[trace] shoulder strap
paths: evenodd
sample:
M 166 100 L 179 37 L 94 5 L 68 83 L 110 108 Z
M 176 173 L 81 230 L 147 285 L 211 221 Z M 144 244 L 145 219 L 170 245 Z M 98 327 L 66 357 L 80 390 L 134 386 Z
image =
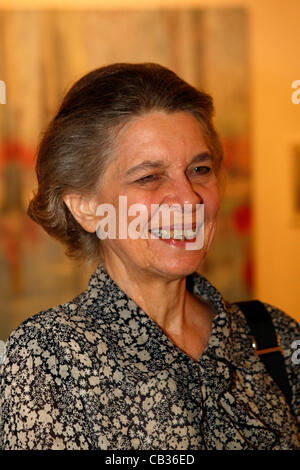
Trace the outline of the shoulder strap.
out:
M 256 300 L 236 302 L 234 303 L 237 304 L 244 314 L 251 332 L 253 346 L 256 352 L 270 374 L 281 390 L 284 394 L 289 405 L 291 405 L 292 393 L 285 366 L 283 353 L 278 335 L 273 324 L 272 319 L 269 313 L 262 302 Z

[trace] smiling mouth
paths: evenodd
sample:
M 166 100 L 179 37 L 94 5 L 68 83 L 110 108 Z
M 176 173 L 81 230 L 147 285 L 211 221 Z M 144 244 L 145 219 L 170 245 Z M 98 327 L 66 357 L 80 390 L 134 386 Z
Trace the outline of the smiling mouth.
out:
M 152 229 L 151 228 L 150 233 L 154 235 L 155 237 L 163 239 L 185 240 L 192 240 L 196 237 L 199 232 L 200 228 L 200 226 L 198 226 L 196 230 L 190 229 L 181 230 L 181 229 L 160 228 Z

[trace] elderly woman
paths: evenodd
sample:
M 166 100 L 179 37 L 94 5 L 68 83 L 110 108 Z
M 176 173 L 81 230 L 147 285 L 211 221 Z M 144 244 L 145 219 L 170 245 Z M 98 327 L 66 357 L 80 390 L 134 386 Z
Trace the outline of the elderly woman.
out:
M 98 266 L 91 278 L 87 290 L 69 302 L 30 317 L 12 333 L 8 341 L 1 382 L 1 436 L 3 449 L 299 449 L 300 369 L 291 359 L 291 344 L 300 333 L 299 327 L 294 320 L 269 304 L 264 304 L 276 327 L 285 355 L 285 362 L 293 397 L 289 403 L 253 348 L 249 327 L 239 306 L 225 302 L 220 292 L 202 275 L 196 274 L 213 241 L 220 198 L 222 149 L 212 123 L 213 105 L 210 97 L 192 87 L 166 68 L 153 64 L 114 64 L 91 72 L 78 81 L 67 94 L 40 144 L 37 162 L 38 190 L 29 207 L 29 215 L 48 232 L 66 245 L 70 254 L 86 259 L 97 260 Z M 169 212 L 170 219 L 167 223 L 161 208 L 188 208 L 189 221 L 186 225 L 175 223 L 175 212 Z M 129 224 L 136 223 L 137 206 L 141 208 L 139 222 L 143 229 L 138 236 L 130 236 Z M 193 285 L 187 290 L 187 281 L 194 272 Z M 116 225 L 105 231 L 105 225 Z M 151 223 L 156 213 L 156 225 Z

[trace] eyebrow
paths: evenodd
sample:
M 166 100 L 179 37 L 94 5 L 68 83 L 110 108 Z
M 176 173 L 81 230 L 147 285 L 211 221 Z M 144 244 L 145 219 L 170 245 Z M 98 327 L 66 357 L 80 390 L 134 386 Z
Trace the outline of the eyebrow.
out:
M 143 170 L 152 169 L 164 169 L 167 167 L 166 162 L 165 160 L 152 160 L 154 161 L 147 160 L 131 168 L 126 172 L 126 176 L 131 176 L 131 175 Z M 199 154 L 195 155 L 189 164 L 189 166 L 196 163 L 201 163 L 204 161 L 209 161 L 213 162 L 213 158 L 212 154 L 206 151 Z
M 158 169 L 165 168 L 166 166 L 166 164 L 164 160 L 157 160 L 151 161 L 147 160 L 131 168 L 126 172 L 126 176 L 129 176 L 142 170 L 153 169 Z
M 201 163 L 205 161 L 208 161 L 213 162 L 214 160 L 213 156 L 210 152 L 206 151 L 199 154 L 195 155 L 189 165 L 189 166 L 195 163 Z

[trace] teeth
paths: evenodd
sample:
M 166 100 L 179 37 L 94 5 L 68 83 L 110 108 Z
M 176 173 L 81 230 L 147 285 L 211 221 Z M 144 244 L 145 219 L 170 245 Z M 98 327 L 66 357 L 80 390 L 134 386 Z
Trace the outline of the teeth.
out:
M 196 234 L 197 233 L 192 230 L 187 230 L 183 233 L 185 234 L 185 238 L 188 239 L 193 239 L 195 236 Z
M 170 231 L 163 229 L 152 229 L 151 232 L 152 233 L 156 236 L 160 238 L 167 239 L 173 238 L 174 239 L 181 240 L 188 239 L 186 240 L 193 239 L 197 233 L 192 230 L 184 230 L 186 231 L 178 230 L 170 230 Z
M 156 236 L 160 236 L 160 230 L 158 229 L 152 229 L 151 232 L 153 234 Z
M 178 239 L 181 240 L 179 239 L 184 239 L 184 232 L 183 232 L 180 230 L 173 230 L 175 231 L 170 231 L 170 238 Z
M 159 237 L 166 239 L 169 239 L 170 237 L 170 232 L 164 229 L 162 229 L 158 232 L 160 232 Z

